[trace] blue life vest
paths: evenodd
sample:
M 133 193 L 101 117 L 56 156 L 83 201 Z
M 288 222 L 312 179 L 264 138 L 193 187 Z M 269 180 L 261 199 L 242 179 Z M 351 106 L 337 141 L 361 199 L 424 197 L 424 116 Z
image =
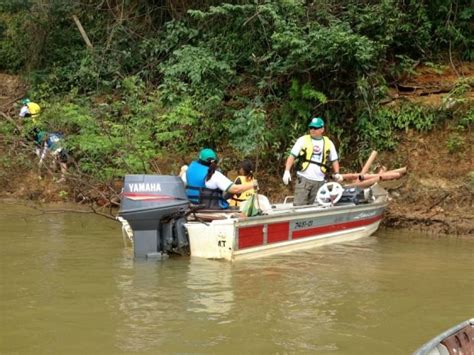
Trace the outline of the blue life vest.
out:
M 219 189 L 210 189 L 205 187 L 205 181 L 209 167 L 200 163 L 197 161 L 193 161 L 190 165 L 186 172 L 186 182 L 187 180 L 186 192 L 189 199 L 193 204 L 202 204 L 205 208 L 214 209 L 227 209 L 229 205 L 222 195 L 223 191 Z
M 62 138 L 62 135 L 59 133 L 49 133 L 47 141 L 47 147 L 51 150 L 55 150 L 62 147 L 60 147 L 60 142 Z

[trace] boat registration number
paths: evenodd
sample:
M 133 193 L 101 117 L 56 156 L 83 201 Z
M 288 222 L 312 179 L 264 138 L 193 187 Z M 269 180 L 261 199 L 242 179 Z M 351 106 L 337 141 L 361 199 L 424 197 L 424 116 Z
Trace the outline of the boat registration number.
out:
M 314 220 L 303 220 L 301 221 L 296 221 L 294 225 L 294 228 L 295 230 L 300 229 L 309 228 L 307 227 L 312 227 L 314 223 Z

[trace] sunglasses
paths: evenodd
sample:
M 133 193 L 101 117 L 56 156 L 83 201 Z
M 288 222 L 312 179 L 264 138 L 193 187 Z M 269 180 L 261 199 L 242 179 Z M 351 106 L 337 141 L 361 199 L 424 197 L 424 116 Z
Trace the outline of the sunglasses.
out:
M 310 127 L 310 130 L 318 130 L 324 127 Z

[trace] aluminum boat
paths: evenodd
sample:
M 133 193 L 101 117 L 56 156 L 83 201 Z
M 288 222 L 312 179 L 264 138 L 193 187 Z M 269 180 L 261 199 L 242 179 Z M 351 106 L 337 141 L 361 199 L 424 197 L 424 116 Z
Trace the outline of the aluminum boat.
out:
M 377 230 L 388 202 L 388 193 L 377 184 L 363 190 L 355 188 L 347 189 L 339 187 L 337 198 L 333 198 L 328 190 L 328 198 L 312 205 L 295 207 L 289 198 L 281 203 L 272 204 L 261 194 L 254 199 L 259 212 L 257 216 L 247 217 L 239 210 L 227 210 L 209 211 L 190 204 L 185 192 L 185 187 L 180 178 L 176 176 L 146 175 L 129 175 L 125 177 L 119 217 L 129 235 L 133 234 L 134 254 L 136 258 L 163 258 L 173 254 L 189 255 L 196 257 L 234 261 L 241 259 L 261 257 L 278 253 L 288 252 L 333 243 L 350 241 L 371 235 Z

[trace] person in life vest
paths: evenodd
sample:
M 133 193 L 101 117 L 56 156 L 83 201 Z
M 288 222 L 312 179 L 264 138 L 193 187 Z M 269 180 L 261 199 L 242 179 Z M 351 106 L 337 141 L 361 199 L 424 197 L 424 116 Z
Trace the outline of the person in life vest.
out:
M 291 175 L 290 170 L 297 159 L 297 180 L 295 188 L 294 205 L 297 206 L 313 204 L 315 200 L 318 189 L 324 184 L 332 165 L 333 179 L 337 181 L 342 181 L 342 177 L 339 173 L 339 168 L 338 155 L 334 144 L 329 138 L 323 135 L 324 131 L 324 122 L 322 118 L 318 117 L 313 117 L 309 124 L 309 134 L 299 137 L 294 145 L 286 162 L 283 178 L 284 185 L 288 185 L 291 180 Z
M 36 127 L 32 129 L 31 133 L 31 137 L 33 140 L 35 147 L 35 154 L 39 157 L 40 159 L 43 151 L 43 147 L 46 141 L 47 137 L 47 132 Z
M 234 185 L 239 185 L 245 183 L 254 183 L 253 168 L 253 163 L 249 160 L 245 160 L 241 162 L 239 172 L 240 175 L 234 180 Z M 240 206 L 242 202 L 244 202 L 250 198 L 255 192 L 255 188 L 248 190 L 243 193 L 235 194 L 228 200 L 230 206 Z
M 38 118 L 41 111 L 41 110 L 40 106 L 36 103 L 32 102 L 27 98 L 21 100 L 22 106 L 20 110 L 19 116 L 21 119 L 30 118 L 32 118 L 31 119 L 33 123 L 37 123 L 37 118 Z
M 206 148 L 201 150 L 197 160 L 192 162 L 187 169 L 185 166 L 181 170 L 181 177 L 186 185 L 186 193 L 192 204 L 201 205 L 205 208 L 212 209 L 228 209 L 229 205 L 224 196 L 226 194 L 240 194 L 252 189 L 257 185 L 256 179 L 251 183 L 247 183 L 239 185 L 235 184 L 217 169 L 218 159 L 217 155 L 212 149 Z
M 43 162 L 48 154 L 51 154 L 53 158 L 53 163 L 52 168 L 55 169 L 59 164 L 61 175 L 60 179 L 56 182 L 61 182 L 65 181 L 65 176 L 67 169 L 68 155 L 63 143 L 63 138 L 62 134 L 58 133 L 54 133 L 40 132 L 40 138 L 42 142 L 42 150 L 39 161 L 38 166 L 41 168 Z

